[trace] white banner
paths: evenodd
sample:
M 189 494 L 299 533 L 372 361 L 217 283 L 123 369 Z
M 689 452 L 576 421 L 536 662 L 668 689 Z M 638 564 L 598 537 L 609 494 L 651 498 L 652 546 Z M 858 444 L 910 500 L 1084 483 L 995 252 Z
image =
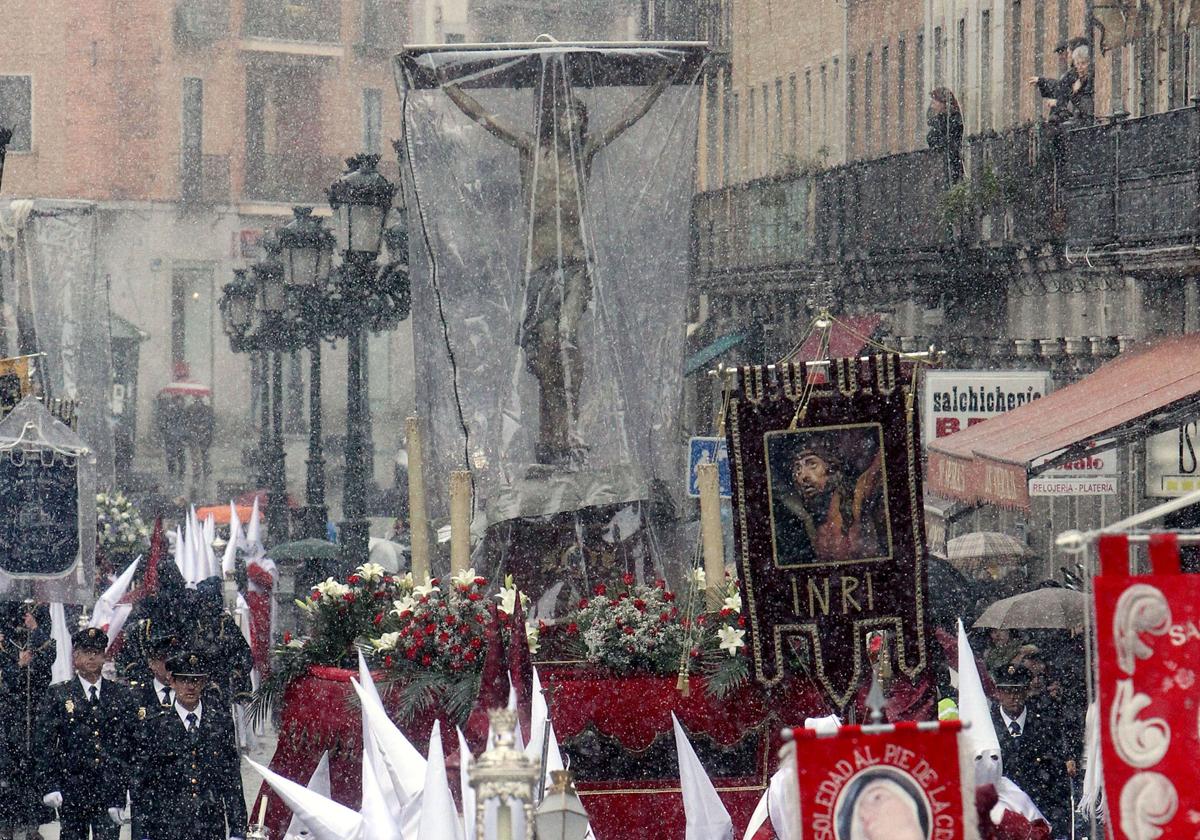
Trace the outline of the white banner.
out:
M 1115 495 L 1117 491 L 1117 449 L 1109 449 L 1095 454 L 1088 454 L 1060 465 L 1029 480 L 1029 495 L 1035 496 Z M 1034 466 L 1046 463 L 1057 457 L 1061 453 L 1053 453 L 1038 460 Z M 1108 441 L 1097 441 L 1092 447 L 1099 448 Z
M 1171 498 L 1184 495 L 1200 488 L 1200 421 L 1193 420 L 1173 430 L 1152 436 L 1146 441 L 1146 496 Z
M 922 421 L 924 442 L 944 437 L 995 416 L 1041 398 L 1052 390 L 1051 375 L 1046 371 L 997 371 L 948 370 L 926 372 Z

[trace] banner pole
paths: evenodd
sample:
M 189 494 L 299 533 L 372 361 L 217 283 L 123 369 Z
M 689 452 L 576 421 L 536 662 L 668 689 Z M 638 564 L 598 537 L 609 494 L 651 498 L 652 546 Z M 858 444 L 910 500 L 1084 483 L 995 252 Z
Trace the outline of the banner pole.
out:
M 430 576 L 430 551 L 427 508 L 423 470 L 423 455 L 422 436 L 419 418 L 413 416 L 406 418 L 406 436 L 408 461 L 409 515 L 411 570 L 416 585 L 422 585 Z
M 723 602 L 725 566 L 724 562 L 722 525 L 720 515 L 719 482 L 718 464 L 714 463 L 705 463 L 697 465 L 697 482 L 700 495 L 700 512 L 706 591 L 706 604 L 709 611 L 719 610 Z

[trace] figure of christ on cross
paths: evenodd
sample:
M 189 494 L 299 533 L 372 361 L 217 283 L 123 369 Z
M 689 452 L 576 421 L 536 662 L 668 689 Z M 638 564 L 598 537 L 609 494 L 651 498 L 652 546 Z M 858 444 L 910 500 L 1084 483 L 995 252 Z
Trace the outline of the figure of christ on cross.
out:
M 534 455 L 539 464 L 550 466 L 582 466 L 587 451 L 577 429 L 583 361 L 578 341 L 580 322 L 591 301 L 594 259 L 584 225 L 588 181 L 595 156 L 646 115 L 678 70 L 669 65 L 637 99 L 631 102 L 612 125 L 600 132 L 590 129 L 587 105 L 572 91 L 563 54 L 543 55 L 541 75 L 535 88 L 532 132 L 520 129 L 492 113 L 457 84 L 447 83 L 441 87 L 460 110 L 496 137 L 518 150 L 525 216 L 524 266 L 525 304 L 516 342 L 525 353 L 525 365 L 539 384 L 539 433 Z

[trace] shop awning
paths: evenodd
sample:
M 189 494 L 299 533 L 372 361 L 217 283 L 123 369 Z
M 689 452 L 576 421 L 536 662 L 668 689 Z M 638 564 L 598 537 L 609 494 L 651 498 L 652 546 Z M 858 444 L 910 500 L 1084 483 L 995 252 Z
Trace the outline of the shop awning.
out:
M 747 334 L 742 332 L 736 332 L 721 337 L 690 355 L 685 362 L 685 376 L 690 375 L 707 366 L 727 351 L 747 340 Z
M 1200 407 L 1200 333 L 1164 339 L 1109 362 L 1090 375 L 1047 396 L 929 444 L 927 487 L 938 495 L 974 504 L 981 503 L 1028 510 L 1029 506 L 1028 478 L 1089 452 L 1098 453 L 1179 425 Z M 1100 439 L 1104 444 L 1088 449 Z
M 828 326 L 828 352 L 822 352 L 823 338 L 826 330 L 815 328 L 789 360 L 796 363 L 812 361 L 817 359 L 854 357 L 860 355 L 868 343 L 868 339 L 875 339 L 877 333 L 884 322 L 883 317 L 877 314 L 854 316 L 839 316 Z

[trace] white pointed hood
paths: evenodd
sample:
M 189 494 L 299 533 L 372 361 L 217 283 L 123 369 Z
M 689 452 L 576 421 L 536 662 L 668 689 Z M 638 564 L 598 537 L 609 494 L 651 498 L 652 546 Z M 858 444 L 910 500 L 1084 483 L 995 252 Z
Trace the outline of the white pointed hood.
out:
M 247 525 L 245 547 L 248 559 L 256 557 L 265 551 L 261 534 L 262 527 L 257 495 L 253 502 L 250 520 Z
M 460 781 L 464 834 L 464 840 L 475 840 L 475 792 L 469 781 L 469 770 L 475 759 L 460 727 L 456 729 L 459 746 L 460 766 Z
M 71 633 L 67 626 L 64 603 L 57 602 L 50 604 L 51 629 L 50 633 L 56 647 L 56 655 L 52 668 L 52 683 L 67 681 L 74 675 L 74 670 L 72 658 L 72 650 Z
M 351 680 L 360 701 L 365 721 L 369 724 L 370 730 L 380 747 L 380 755 L 398 794 L 408 801 L 419 795 L 423 789 L 426 772 L 426 759 L 421 756 L 390 719 L 373 691 L 373 682 L 370 691 L 356 680 Z
M 686 734 L 673 713 L 672 718 L 677 751 L 683 802 L 686 822 L 685 840 L 732 840 L 733 832 L 732 820 L 694 751 Z
M 960 737 L 965 738 L 974 761 L 975 785 L 996 784 L 1003 774 L 1002 758 L 988 700 L 984 691 L 974 655 L 961 620 L 958 623 L 958 715 L 965 725 Z
M 216 538 L 216 526 L 214 516 L 210 513 L 206 518 L 202 526 L 203 548 L 203 558 L 205 562 L 205 577 L 222 577 L 221 561 L 217 556 L 213 545 Z
M 98 598 L 89 621 L 89 627 L 106 629 L 110 646 L 120 632 L 132 609 L 132 605 L 120 603 L 128 592 L 141 559 L 140 556 L 127 566 L 102 595 Z
M 180 526 L 176 524 L 173 554 L 175 562 L 186 584 L 188 579 L 186 571 L 187 561 L 187 548 L 184 533 Z
M 221 565 L 221 576 L 224 577 L 235 572 L 236 568 L 236 552 L 243 539 L 240 521 L 236 506 L 231 500 L 230 507 L 229 538 L 224 550 Z
M 315 840 L 367 840 L 364 829 L 364 822 L 361 816 L 345 806 L 329 798 L 313 792 L 293 781 L 279 775 L 247 757 L 246 760 L 304 823 Z
M 773 829 L 779 840 L 801 840 L 801 818 L 799 797 L 796 741 L 786 743 L 783 749 L 783 759 L 778 770 L 771 778 L 767 792 L 768 814 Z
M 420 793 L 409 795 L 389 768 L 383 745 L 375 730 L 379 727 L 380 711 L 383 718 L 387 717 L 364 656 L 359 651 L 359 679 L 353 684 L 360 697 L 360 703 L 363 708 L 362 718 L 364 753 L 364 778 L 367 771 L 366 764 L 370 762 L 372 775 L 382 803 L 386 809 L 389 826 L 395 826 L 396 838 L 415 838 L 417 828 L 416 821 L 409 815 L 419 812 Z M 366 810 L 368 802 L 364 792 L 363 807 L 363 817 L 368 818 Z M 373 716 L 366 713 L 367 706 L 377 713 Z M 417 811 L 408 810 L 415 802 Z
M 435 721 L 430 739 L 426 768 L 421 815 L 417 840 L 462 840 L 463 835 L 458 813 L 447 781 L 440 728 L 440 722 Z
M 325 750 L 307 785 L 307 789 L 311 792 L 327 798 L 331 798 L 331 789 L 329 763 L 329 752 Z M 298 834 L 301 829 L 308 827 L 295 812 L 289 824 L 284 836 L 288 837 Z
M 372 739 L 368 737 L 364 742 L 361 770 L 362 790 L 360 813 L 363 821 L 366 840 L 403 840 L 403 834 L 397 819 L 399 813 L 393 814 L 391 800 L 395 799 L 389 779 L 379 773 L 376 759 L 377 747 Z

